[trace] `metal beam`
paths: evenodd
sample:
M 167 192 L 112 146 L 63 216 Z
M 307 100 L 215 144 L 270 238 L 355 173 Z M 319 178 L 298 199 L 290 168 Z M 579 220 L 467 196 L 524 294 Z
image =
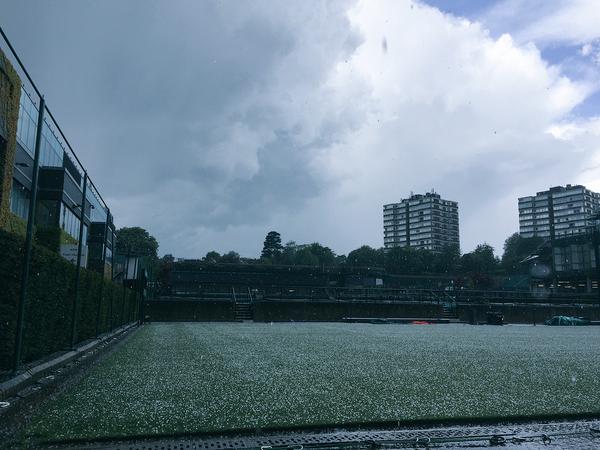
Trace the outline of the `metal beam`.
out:
M 71 348 L 75 348 L 76 335 L 77 311 L 79 300 L 79 286 L 81 267 L 81 261 L 83 242 L 83 234 L 85 222 L 85 208 L 87 200 L 86 198 L 88 179 L 87 172 L 84 172 L 84 176 L 81 206 L 81 217 L 78 238 L 79 238 L 77 256 L 77 261 L 75 281 L 75 294 L 72 311 L 71 326 L 71 337 L 70 342 Z
M 103 243 L 102 241 L 103 249 L 101 263 L 102 270 L 101 277 L 101 284 L 99 297 L 96 316 L 95 336 L 98 337 L 99 335 L 100 316 L 104 290 L 105 278 L 104 272 L 105 268 L 106 260 L 106 250 L 107 244 L 106 244 L 109 225 L 110 219 L 110 209 L 107 209 L 106 214 L 106 218 L 105 225 Z
M 15 375 L 18 370 L 20 363 L 22 351 L 23 331 L 25 315 L 25 307 L 27 296 L 27 287 L 29 276 L 31 255 L 32 251 L 33 235 L 38 186 L 40 151 L 41 140 L 45 107 L 45 100 L 41 95 L 38 113 L 38 122 L 37 122 L 32 181 L 27 224 L 25 244 L 25 252 L 21 282 L 17 318 L 16 331 L 13 361 L 13 372 Z

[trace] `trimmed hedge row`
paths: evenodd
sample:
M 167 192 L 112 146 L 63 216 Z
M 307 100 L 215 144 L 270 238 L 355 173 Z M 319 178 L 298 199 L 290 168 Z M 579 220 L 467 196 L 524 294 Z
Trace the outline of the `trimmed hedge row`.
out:
M 68 348 L 70 344 L 71 323 L 72 311 L 75 293 L 75 277 L 76 267 L 57 254 L 35 243 L 33 248 L 25 314 L 22 362 L 29 362 Z M 136 292 L 116 283 L 105 281 L 98 273 L 82 269 L 80 275 L 79 303 L 76 318 L 76 342 L 80 342 L 95 336 L 97 320 L 100 334 L 137 318 L 138 310 Z M 24 254 L 24 238 L 0 229 L 0 370 L 11 369 L 16 328 L 17 311 Z M 99 315 L 98 308 L 101 299 Z

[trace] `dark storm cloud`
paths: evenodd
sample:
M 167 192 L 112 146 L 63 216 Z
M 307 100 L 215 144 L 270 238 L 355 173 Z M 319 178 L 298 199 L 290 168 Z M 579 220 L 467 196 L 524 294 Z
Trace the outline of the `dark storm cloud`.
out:
M 310 160 L 301 152 L 309 143 L 298 144 L 293 137 L 298 118 L 286 119 L 286 96 L 293 96 L 293 89 L 316 90 L 340 52 L 349 54 L 359 42 L 347 23 L 342 5 L 322 1 L 304 5 L 270 2 L 263 3 L 208 1 L 159 2 L 131 1 L 88 2 L 68 1 L 58 4 L 44 1 L 14 2 L 3 7 L 3 24 L 60 120 L 105 198 L 116 203 L 115 216 L 119 225 L 140 224 L 161 235 L 159 239 L 175 252 L 186 244 L 168 242 L 174 231 L 160 223 L 161 214 L 178 215 L 180 228 L 205 227 L 219 229 L 232 225 L 264 222 L 272 212 L 295 208 L 320 191 L 320 183 L 306 167 Z M 318 44 L 323 54 L 311 53 L 318 30 L 304 29 L 305 21 L 319 15 L 338 32 L 331 43 Z M 300 80 L 287 82 L 288 71 Z

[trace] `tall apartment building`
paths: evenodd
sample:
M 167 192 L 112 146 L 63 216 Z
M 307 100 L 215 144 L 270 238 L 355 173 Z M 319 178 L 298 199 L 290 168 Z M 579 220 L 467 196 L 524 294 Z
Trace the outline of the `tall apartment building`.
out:
M 404 199 L 397 203 L 384 205 L 383 210 L 384 234 L 384 245 L 385 249 L 401 246 L 436 251 L 440 251 L 445 245 L 454 244 L 459 245 L 458 203 L 454 201 L 441 199 L 439 194 L 432 192 L 431 193 L 411 195 L 409 199 Z
M 589 216 L 600 207 L 600 194 L 591 191 L 580 185 L 573 185 L 567 184 L 566 187 L 560 186 L 552 187 L 545 191 L 537 192 L 535 196 L 522 197 L 518 199 L 520 233 L 521 237 L 540 237 L 548 239 L 561 238 L 584 233 L 590 222 Z

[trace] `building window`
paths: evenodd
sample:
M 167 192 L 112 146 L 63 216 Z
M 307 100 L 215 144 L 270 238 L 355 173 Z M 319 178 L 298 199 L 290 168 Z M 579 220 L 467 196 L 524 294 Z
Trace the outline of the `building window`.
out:
M 13 179 L 10 201 L 10 209 L 12 213 L 25 220 L 28 220 L 29 205 L 30 191 L 17 181 Z
M 42 139 L 40 153 L 40 163 L 42 166 L 61 167 L 63 166 L 63 157 L 64 151 L 56 136 L 52 132 L 47 124 L 45 122 L 42 132 Z
M 63 203 L 61 203 L 61 220 L 60 225 L 62 229 L 75 239 L 78 239 L 79 233 L 80 219 Z M 83 235 L 83 239 L 84 246 L 87 241 L 87 227 L 84 223 Z
M 20 142 L 27 151 L 33 156 L 35 143 L 35 139 L 37 119 L 38 112 L 37 108 L 25 90 L 22 89 L 21 93 L 18 119 L 17 126 L 17 136 Z

